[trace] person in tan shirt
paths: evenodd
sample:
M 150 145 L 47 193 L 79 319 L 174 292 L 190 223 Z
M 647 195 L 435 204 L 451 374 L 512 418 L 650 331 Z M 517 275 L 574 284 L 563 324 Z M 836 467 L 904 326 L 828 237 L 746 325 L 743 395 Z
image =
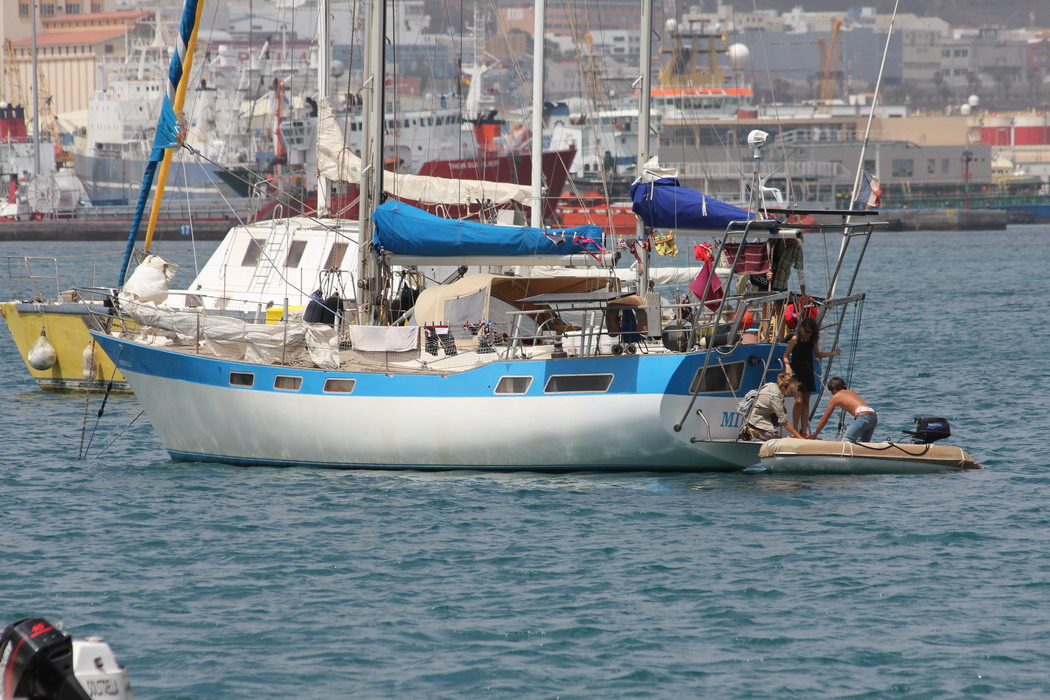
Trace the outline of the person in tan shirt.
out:
M 850 442 L 870 442 L 878 421 L 876 412 L 862 400 L 856 392 L 847 388 L 845 380 L 840 377 L 833 377 L 828 381 L 827 386 L 832 395 L 826 409 L 815 430 L 809 437 L 814 440 L 824 427 L 835 409 L 840 408 L 855 417 L 844 437 L 844 440 Z
M 777 383 L 770 382 L 762 386 L 747 420 L 746 428 L 752 439 L 768 440 L 780 437 L 778 428 L 782 427 L 795 438 L 803 437 L 788 420 L 784 402 L 785 397 L 796 393 L 799 381 L 788 374 L 779 374 Z

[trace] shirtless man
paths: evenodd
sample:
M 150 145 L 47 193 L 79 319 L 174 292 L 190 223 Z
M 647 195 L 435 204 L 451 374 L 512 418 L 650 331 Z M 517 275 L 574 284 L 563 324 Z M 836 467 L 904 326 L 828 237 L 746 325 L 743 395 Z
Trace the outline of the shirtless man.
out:
M 849 442 L 870 442 L 878 422 L 875 410 L 871 408 L 861 399 L 857 393 L 847 388 L 846 382 L 840 377 L 833 377 L 828 381 L 827 386 L 832 395 L 829 401 L 825 412 L 817 425 L 815 430 L 809 437 L 813 440 L 820 433 L 835 409 L 840 408 L 851 414 L 855 419 L 845 434 L 844 439 Z

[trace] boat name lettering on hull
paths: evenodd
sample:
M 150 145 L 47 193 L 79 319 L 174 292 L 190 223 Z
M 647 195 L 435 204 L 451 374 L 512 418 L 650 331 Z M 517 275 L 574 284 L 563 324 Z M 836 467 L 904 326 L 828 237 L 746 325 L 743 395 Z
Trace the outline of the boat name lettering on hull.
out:
M 739 428 L 741 417 L 739 413 L 735 411 L 723 411 L 721 425 L 720 427 L 727 428 Z
M 110 696 L 119 696 L 120 692 L 117 683 L 111 679 L 105 679 L 101 680 L 87 680 L 84 682 L 85 688 L 92 698 Z

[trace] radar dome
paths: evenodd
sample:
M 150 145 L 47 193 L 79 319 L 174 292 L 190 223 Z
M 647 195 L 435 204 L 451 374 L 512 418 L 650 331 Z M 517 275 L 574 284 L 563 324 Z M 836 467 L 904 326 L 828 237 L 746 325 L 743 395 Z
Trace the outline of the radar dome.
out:
M 969 116 L 972 111 L 972 107 L 968 104 L 964 103 L 960 108 L 960 114 L 963 116 Z
M 336 78 L 340 77 L 344 73 L 345 67 L 344 63 L 339 60 L 333 60 L 330 64 L 330 70 L 331 76 Z
M 747 46 L 737 43 L 728 47 L 727 52 L 728 60 L 733 67 L 738 69 L 746 66 L 750 59 L 750 51 Z
M 665 28 L 667 32 L 672 33 L 677 29 L 677 23 L 674 18 L 670 18 L 665 21 Z
M 976 95 L 970 95 L 967 100 L 967 104 L 972 107 L 977 107 L 979 104 L 979 97 Z

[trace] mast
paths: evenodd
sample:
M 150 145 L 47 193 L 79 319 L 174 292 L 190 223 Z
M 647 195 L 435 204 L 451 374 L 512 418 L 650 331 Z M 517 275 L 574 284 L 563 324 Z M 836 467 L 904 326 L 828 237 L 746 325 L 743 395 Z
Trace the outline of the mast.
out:
M 363 169 L 359 190 L 359 219 L 360 225 L 357 293 L 358 323 L 367 323 L 371 318 L 371 305 L 373 296 L 376 292 L 377 265 L 373 256 L 371 242 L 373 226 L 371 210 L 383 200 L 383 180 L 382 157 L 384 146 L 385 116 L 385 38 L 386 0 L 373 0 L 368 8 L 365 62 L 366 79 L 363 87 L 368 89 L 368 107 L 364 116 L 364 140 L 362 154 Z
M 887 56 L 889 49 L 899 5 L 899 0 L 895 0 L 893 11 L 887 31 L 887 35 L 868 118 L 850 199 L 847 209 L 852 210 L 859 194 L 862 177 L 867 146 L 869 141 L 874 115 L 880 95 L 881 85 Z M 847 216 L 845 222 L 847 226 L 840 244 L 840 250 L 836 266 L 829 287 L 828 298 L 835 298 L 839 284 L 840 273 L 845 254 L 850 242 L 849 227 L 852 217 Z M 856 268 L 853 277 L 849 282 L 847 294 L 851 293 L 856 276 Z M 860 256 L 862 258 L 867 246 L 869 236 L 865 236 Z M 856 264 L 859 268 L 860 258 Z
M 329 0 L 320 0 L 318 16 L 318 86 L 319 100 L 327 100 L 330 93 L 330 61 Z M 328 216 L 330 211 L 331 187 L 327 178 L 322 175 L 318 174 L 317 179 L 317 217 L 322 218 Z
M 640 94 L 638 130 L 638 143 L 636 165 L 637 175 L 640 179 L 644 172 L 644 167 L 650 156 L 649 142 L 650 138 L 651 75 L 652 53 L 652 10 L 653 0 L 641 0 L 640 70 L 639 85 Z M 649 254 L 642 243 L 644 239 L 644 225 L 640 217 L 636 223 L 636 237 L 641 249 L 637 293 L 644 296 L 648 292 L 649 278 Z
M 191 72 L 197 37 L 205 0 L 197 0 L 193 18 L 188 17 L 188 9 L 184 15 L 172 62 L 179 61 L 179 76 L 174 80 L 169 80 L 167 96 L 171 101 L 176 117 L 181 117 Z M 155 193 L 143 249 L 149 251 L 159 215 L 174 150 L 170 148 L 165 150 L 160 167 L 160 174 Z M 192 22 L 188 27 L 187 21 Z
M 532 203 L 530 221 L 531 227 L 542 228 L 543 224 L 542 176 L 543 154 L 543 115 L 544 93 L 544 21 L 546 0 L 536 0 L 534 11 L 533 54 L 533 89 L 531 165 L 531 199 Z
M 158 166 L 163 161 L 161 177 L 151 213 L 150 228 L 143 247 L 148 250 L 163 194 L 163 186 L 173 149 L 179 145 L 177 114 L 181 111 L 190 77 L 193 53 L 204 4 L 204 0 L 185 0 L 183 14 L 174 52 L 169 65 L 168 78 L 152 150 L 143 177 L 118 279 L 117 287 L 124 284 L 138 232 Z
M 34 131 L 34 181 L 40 174 L 40 131 L 39 110 L 40 106 L 39 97 L 39 80 L 37 30 L 37 0 L 32 0 L 32 66 L 33 80 L 32 84 L 33 96 Z

